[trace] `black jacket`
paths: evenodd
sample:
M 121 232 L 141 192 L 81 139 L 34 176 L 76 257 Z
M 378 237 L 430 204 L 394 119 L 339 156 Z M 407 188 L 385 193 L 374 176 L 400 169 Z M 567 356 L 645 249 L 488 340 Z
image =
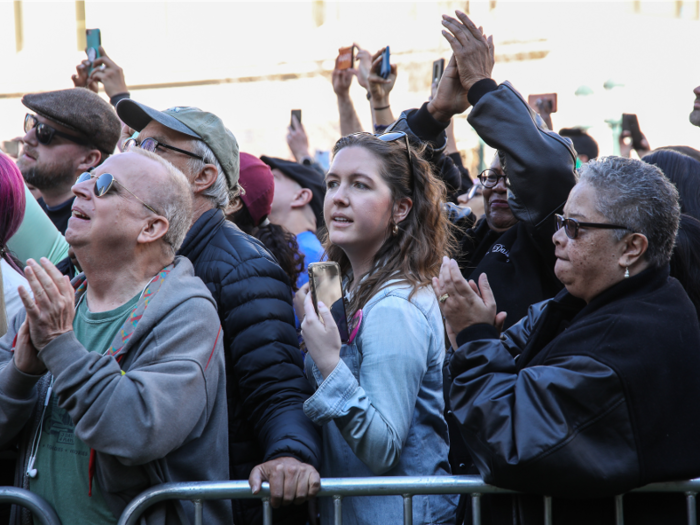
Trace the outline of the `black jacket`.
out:
M 700 328 L 695 310 L 679 282 L 669 276 L 669 268 L 651 268 L 604 291 L 588 304 L 563 291 L 554 299 L 532 306 L 527 316 L 500 336 L 491 325 L 474 325 L 457 334 L 459 346 L 449 366 L 454 379 L 450 392 L 453 411 L 485 482 L 505 488 L 566 498 L 604 498 L 650 483 L 700 477 L 700 449 L 696 446 L 700 428 L 700 380 Z M 611 498 L 567 504 L 559 501 L 554 523 L 614 523 L 614 513 L 600 515 L 601 508 L 612 508 Z M 635 517 L 626 523 L 673 523 L 672 510 L 684 511 L 681 497 L 675 510 L 659 504 L 654 495 L 648 495 L 628 507 Z M 525 513 L 516 523 L 533 523 L 540 517 Z
M 303 403 L 313 393 L 303 373 L 303 365 L 295 327 L 291 289 L 287 276 L 259 241 L 244 233 L 226 219 L 221 210 L 210 210 L 202 215 L 191 228 L 178 254 L 188 257 L 193 264 L 196 275 L 202 279 L 216 301 L 223 331 L 226 356 L 230 473 L 232 479 L 247 479 L 253 466 L 277 457 L 290 456 L 318 467 L 320 462 L 320 438 L 317 428 L 303 413 Z M 235 523 L 256 523 L 261 520 L 260 501 L 233 500 Z M 290 519 L 283 523 L 305 523 L 304 507 L 286 507 L 281 514 Z

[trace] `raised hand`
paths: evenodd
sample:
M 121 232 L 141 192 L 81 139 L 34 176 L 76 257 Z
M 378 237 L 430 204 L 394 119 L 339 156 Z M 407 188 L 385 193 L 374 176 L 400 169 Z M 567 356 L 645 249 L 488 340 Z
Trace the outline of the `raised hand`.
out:
M 460 11 L 456 11 L 457 19 L 444 14 L 442 23 L 445 29 L 441 32 L 452 48 L 460 78 L 463 87 L 468 92 L 475 83 L 483 79 L 491 77 L 495 61 L 495 55 L 492 35 L 486 38 L 481 27 L 477 28 L 467 15 Z

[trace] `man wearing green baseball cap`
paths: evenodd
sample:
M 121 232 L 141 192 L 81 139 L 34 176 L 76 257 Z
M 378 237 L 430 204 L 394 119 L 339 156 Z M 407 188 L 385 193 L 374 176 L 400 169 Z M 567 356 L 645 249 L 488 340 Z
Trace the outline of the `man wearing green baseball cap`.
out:
M 248 479 L 254 492 L 260 491 L 262 481 L 270 481 L 273 507 L 294 502 L 299 503 L 316 494 L 320 487 L 319 465 L 321 450 L 319 434 L 303 412 L 303 403 L 312 393 L 303 372 L 293 312 L 291 286 L 286 275 L 259 241 L 245 234 L 225 218 L 224 210 L 239 191 L 239 146 L 234 136 L 216 115 L 193 107 L 179 106 L 159 111 L 129 99 L 122 99 L 116 106 L 117 114 L 125 125 L 140 133 L 123 144 L 125 148 L 139 147 L 156 153 L 180 169 L 188 178 L 194 197 L 192 225 L 178 253 L 189 258 L 197 276 L 201 278 L 214 297 L 223 330 L 226 364 L 229 423 L 229 464 L 231 479 Z M 234 522 L 244 524 L 262 522 L 262 506 L 259 500 L 234 500 Z M 307 523 L 306 505 L 276 509 L 272 516 L 275 523 Z

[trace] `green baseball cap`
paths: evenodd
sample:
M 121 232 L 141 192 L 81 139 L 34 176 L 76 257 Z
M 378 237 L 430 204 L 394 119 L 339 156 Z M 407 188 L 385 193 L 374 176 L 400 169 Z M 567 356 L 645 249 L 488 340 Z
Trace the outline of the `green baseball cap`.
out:
M 236 139 L 230 130 L 225 127 L 222 120 L 213 114 L 192 106 L 178 106 L 159 111 L 129 99 L 123 99 L 117 104 L 116 109 L 118 116 L 126 125 L 139 132 L 146 127 L 151 120 L 155 120 L 166 127 L 203 141 L 212 151 L 222 167 L 230 189 L 236 185 L 239 179 L 239 147 Z

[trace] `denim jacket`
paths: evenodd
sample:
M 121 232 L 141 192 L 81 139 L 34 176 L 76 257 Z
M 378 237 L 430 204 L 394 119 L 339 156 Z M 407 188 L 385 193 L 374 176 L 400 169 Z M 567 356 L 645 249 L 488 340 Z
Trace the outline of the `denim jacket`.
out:
M 410 287 L 395 282 L 372 297 L 363 309 L 363 318 L 356 339 L 350 344 L 343 345 L 340 352 L 341 360 L 325 380 L 310 356 L 306 357 L 306 374 L 317 392 L 304 403 L 304 413 L 323 428 L 322 477 L 367 477 L 379 475 L 404 476 L 437 476 L 451 474 L 448 459 L 449 442 L 447 426 L 443 416 L 442 367 L 444 356 L 444 333 L 441 315 L 433 291 L 426 287 L 419 289 L 409 301 Z M 351 497 L 343 500 L 343 524 L 381 523 L 387 525 L 402 523 L 403 504 L 401 496 L 391 497 Z M 453 524 L 455 519 L 457 497 L 452 494 L 414 497 L 413 512 L 415 524 Z M 333 502 L 326 497 L 320 501 L 322 522 L 333 523 Z

